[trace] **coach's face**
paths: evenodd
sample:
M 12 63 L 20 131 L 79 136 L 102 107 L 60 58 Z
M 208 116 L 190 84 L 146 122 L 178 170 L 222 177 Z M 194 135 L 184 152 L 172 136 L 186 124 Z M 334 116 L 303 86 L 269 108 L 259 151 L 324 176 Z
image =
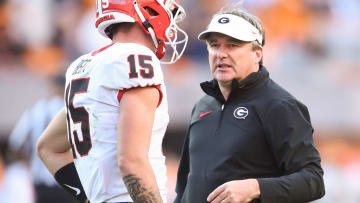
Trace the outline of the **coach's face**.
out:
M 211 33 L 207 40 L 207 45 L 209 54 L 209 58 L 210 70 L 214 78 L 218 81 L 220 85 L 230 85 L 233 79 L 240 81 L 247 77 L 250 73 L 259 71 L 259 63 L 262 57 L 262 49 L 252 50 L 251 42 L 240 41 L 231 37 L 221 34 L 215 33 Z

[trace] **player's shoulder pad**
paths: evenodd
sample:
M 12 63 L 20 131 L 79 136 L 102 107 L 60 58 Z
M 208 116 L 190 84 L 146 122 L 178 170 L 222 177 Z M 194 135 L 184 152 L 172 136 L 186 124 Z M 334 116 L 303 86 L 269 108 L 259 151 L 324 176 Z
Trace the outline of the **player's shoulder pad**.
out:
M 153 51 L 152 51 L 147 47 L 139 44 L 133 43 L 115 43 L 115 44 L 104 51 L 104 59 L 103 57 L 104 62 L 117 62 L 125 57 L 126 57 L 126 60 L 130 55 L 141 56 L 150 56 L 153 64 L 158 64 L 158 65 L 160 69 L 160 62 L 158 58 L 156 56 Z
M 96 75 L 98 78 L 98 83 L 102 86 L 112 89 L 128 89 L 134 87 L 141 87 L 157 85 L 163 83 L 163 74 L 161 68 L 159 59 L 156 56 L 149 48 L 138 44 L 130 43 L 116 43 L 103 52 L 103 56 L 99 61 Z
M 91 57 L 90 54 L 87 54 L 83 55 L 74 60 L 68 67 L 66 71 L 66 79 L 67 83 L 68 81 L 71 77 L 71 76 L 74 71 L 74 70 L 81 62 L 82 61 L 87 58 L 90 58 Z

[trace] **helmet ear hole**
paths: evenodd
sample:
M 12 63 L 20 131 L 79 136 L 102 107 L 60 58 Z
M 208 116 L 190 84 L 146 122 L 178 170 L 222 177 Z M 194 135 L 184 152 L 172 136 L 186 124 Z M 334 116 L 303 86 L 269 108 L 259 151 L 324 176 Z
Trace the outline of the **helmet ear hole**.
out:
M 148 14 L 151 16 L 159 16 L 159 13 L 155 11 L 155 10 L 150 7 L 147 6 L 143 8 L 148 12 Z

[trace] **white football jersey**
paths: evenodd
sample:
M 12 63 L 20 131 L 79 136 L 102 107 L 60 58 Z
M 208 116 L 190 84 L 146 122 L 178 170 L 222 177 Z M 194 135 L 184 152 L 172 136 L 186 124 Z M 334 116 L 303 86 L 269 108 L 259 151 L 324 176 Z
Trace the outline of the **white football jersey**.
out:
M 160 192 L 164 202 L 166 202 L 166 173 L 165 158 L 162 153 L 162 141 L 169 120 L 167 98 L 160 62 L 151 50 L 144 46 L 132 43 L 115 43 L 94 52 L 82 56 L 72 63 L 66 72 L 66 88 L 65 99 L 67 107 L 68 133 L 73 152 L 74 162 L 87 197 L 92 203 L 105 202 L 133 202 L 120 175 L 120 171 L 117 164 L 116 152 L 117 140 L 117 124 L 121 97 L 123 92 L 134 87 L 156 86 L 162 95 L 155 113 L 155 117 L 148 156 L 155 175 Z

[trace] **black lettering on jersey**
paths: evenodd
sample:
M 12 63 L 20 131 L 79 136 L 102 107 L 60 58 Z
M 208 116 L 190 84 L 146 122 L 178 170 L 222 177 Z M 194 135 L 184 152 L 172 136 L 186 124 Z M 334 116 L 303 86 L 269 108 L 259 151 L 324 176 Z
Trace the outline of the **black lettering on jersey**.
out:
M 147 55 L 139 55 L 139 61 L 140 65 L 143 69 L 140 70 L 140 73 L 143 78 L 150 79 L 154 77 L 154 73 L 153 66 L 149 63 L 145 63 L 145 61 L 149 61 L 152 62 L 152 57 Z
M 134 78 L 138 78 L 138 74 L 136 68 L 135 62 L 135 58 L 134 55 L 129 55 L 128 58 L 128 60 L 130 68 L 129 78 L 131 79 Z
M 67 127 L 68 137 L 72 150 L 73 158 L 76 159 L 76 157 L 75 148 L 73 143 L 72 136 L 68 133 L 71 132 L 70 127 L 70 120 L 69 111 L 67 111 L 66 117 L 67 123 Z M 67 108 L 69 107 L 69 103 L 68 99 L 70 91 L 69 92 L 70 88 L 70 84 L 66 87 L 65 96 L 65 103 Z
M 146 55 L 138 55 L 139 62 L 140 68 L 140 74 L 142 78 L 146 79 L 150 79 L 154 77 L 154 69 L 152 65 L 151 66 L 152 58 L 153 57 Z M 134 78 L 138 78 L 138 74 L 137 67 L 135 61 L 135 56 L 133 55 L 129 55 L 128 59 L 130 70 L 129 77 L 130 79 Z M 150 62 L 147 62 L 148 61 Z
M 76 158 L 75 149 L 76 149 L 78 153 L 82 156 L 87 156 L 92 146 L 90 131 L 89 113 L 84 106 L 74 106 L 74 100 L 78 94 L 88 93 L 87 92 L 89 84 L 90 78 L 79 78 L 77 79 L 73 79 L 66 89 L 66 93 L 65 97 L 67 112 L 68 136 L 72 147 L 73 153 L 73 157 Z M 69 130 L 71 129 L 70 124 L 71 120 L 75 124 L 79 124 L 82 137 L 82 141 L 80 141 L 79 136 L 79 132 L 75 129 Z M 71 134 L 72 134 L 74 138 L 73 140 Z
M 73 75 L 81 73 L 84 73 L 86 69 L 86 67 L 88 64 L 89 62 L 90 64 L 91 59 L 85 59 L 81 61 L 74 70 L 72 74 Z

